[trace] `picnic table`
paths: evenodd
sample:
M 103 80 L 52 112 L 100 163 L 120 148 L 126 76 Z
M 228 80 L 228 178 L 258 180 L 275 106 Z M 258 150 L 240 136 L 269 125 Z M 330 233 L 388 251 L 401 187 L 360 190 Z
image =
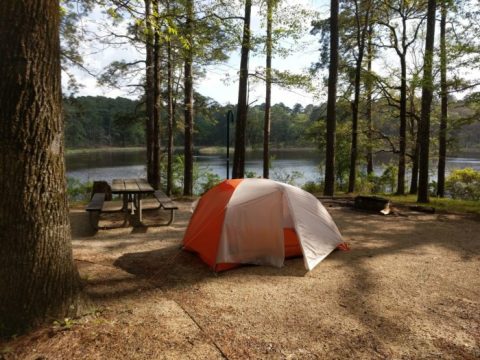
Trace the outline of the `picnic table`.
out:
M 95 189 L 89 204 L 87 205 L 86 210 L 89 214 L 91 224 L 94 229 L 98 229 L 98 223 L 100 219 L 100 214 L 105 213 L 117 212 L 121 211 L 125 214 L 124 221 L 121 227 L 129 223 L 134 226 L 143 226 L 142 219 L 142 213 L 144 209 L 142 203 L 142 199 L 153 194 L 153 198 L 157 200 L 159 206 L 147 208 L 150 210 L 162 209 L 171 213 L 167 222 L 151 225 L 148 226 L 168 226 L 173 222 L 175 212 L 178 208 L 177 204 L 174 202 L 160 190 L 156 190 L 144 179 L 114 179 L 111 185 L 107 185 L 109 193 L 121 195 L 123 200 L 121 208 L 111 209 L 111 205 L 105 207 L 106 193 L 102 190 L 98 192 Z M 113 228 L 118 226 L 111 226 L 103 228 Z
M 111 189 L 112 194 L 118 194 L 123 196 L 123 211 L 131 211 L 131 216 L 134 221 L 134 225 L 139 225 L 142 221 L 142 199 L 145 195 L 154 194 L 155 190 L 145 179 L 113 179 Z M 130 209 L 129 208 L 129 203 L 131 204 Z

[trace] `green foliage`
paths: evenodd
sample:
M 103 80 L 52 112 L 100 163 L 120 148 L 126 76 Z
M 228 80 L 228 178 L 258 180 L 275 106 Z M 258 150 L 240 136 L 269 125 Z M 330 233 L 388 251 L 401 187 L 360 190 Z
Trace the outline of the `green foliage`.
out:
M 389 192 L 393 193 L 395 191 L 397 183 L 398 173 L 398 167 L 392 162 L 384 166 L 384 169 L 382 175 L 380 176 L 378 184 L 383 187 L 383 191 Z
M 175 155 L 173 159 L 172 168 L 172 178 L 173 176 L 172 193 L 178 195 L 182 194 L 183 190 L 184 180 L 184 154 L 180 155 Z M 161 176 L 161 180 L 162 184 L 167 184 L 166 175 L 166 158 L 163 158 L 161 162 L 161 168 L 160 166 Z M 198 165 L 194 161 L 193 175 L 193 179 L 194 187 L 197 182 L 199 175 Z
M 259 178 L 260 176 L 254 171 L 245 171 L 245 178 Z
M 143 114 L 137 112 L 138 102 L 123 98 L 118 98 L 114 99 L 99 96 L 95 97 L 88 96 L 82 97 L 64 99 L 64 106 L 66 146 L 70 148 L 108 146 L 134 146 L 143 145 L 145 141 L 143 118 Z
M 324 188 L 324 184 L 323 182 L 319 182 L 309 181 L 310 182 L 306 182 L 302 187 L 302 189 L 310 193 L 314 194 L 318 194 L 323 193 Z
M 144 109 L 140 102 L 122 98 L 88 97 L 64 98 L 64 109 L 66 125 L 65 130 L 67 148 L 89 148 L 102 146 L 121 147 L 143 146 L 145 142 Z M 323 154 L 325 143 L 325 106 L 302 105 L 298 104 L 291 108 L 281 103 L 272 106 L 271 148 L 292 147 L 318 147 Z M 226 114 L 228 110 L 236 111 L 232 105 L 223 106 L 209 98 L 195 92 L 194 131 L 195 146 L 215 146 L 226 148 Z M 457 147 L 472 149 L 479 145 L 477 139 L 480 135 L 480 123 L 473 120 L 480 109 L 479 97 L 474 94 L 463 101 L 452 102 L 449 111 L 449 118 L 453 120 L 449 125 L 450 133 L 449 148 L 452 149 L 453 138 L 457 138 Z M 348 172 L 351 135 L 350 124 L 350 104 L 342 99 L 338 103 L 337 146 L 337 177 L 341 183 L 345 183 Z M 252 148 L 261 148 L 263 143 L 264 103 L 249 108 L 247 132 L 247 145 Z M 395 121 L 388 120 L 394 115 L 386 103 L 379 101 L 373 104 L 374 114 L 374 127 L 380 133 L 385 134 L 394 144 L 398 141 Z M 177 114 L 174 144 L 183 144 L 183 127 L 180 110 Z M 382 149 L 391 150 L 389 143 L 381 139 L 376 139 L 373 144 L 374 150 Z M 362 131 L 359 135 L 359 161 L 366 145 L 365 135 Z M 233 145 L 235 126 L 231 124 L 230 145 Z M 166 144 L 166 131 L 162 131 L 162 144 Z M 168 116 L 162 112 L 160 121 L 165 122 Z M 166 130 L 166 124 L 162 123 L 161 128 Z M 465 121 L 455 120 L 469 118 Z
M 83 183 L 76 179 L 68 177 L 67 180 L 67 190 L 69 201 L 86 201 L 90 199 L 91 192 L 93 184 L 91 182 Z
M 438 211 L 444 211 L 456 213 L 471 213 L 475 214 L 480 215 L 480 202 L 475 200 L 465 200 L 446 198 L 441 198 L 431 197 L 428 205 L 434 207 Z M 390 200 L 394 202 L 406 204 L 417 204 L 417 195 L 386 195 Z
M 70 318 L 65 318 L 62 320 L 53 322 L 54 328 L 60 329 L 63 330 L 70 330 L 76 323 L 76 321 Z
M 384 187 L 382 182 L 382 178 L 373 174 L 368 175 L 364 173 L 358 173 L 356 180 L 355 188 L 358 193 L 365 194 L 372 194 L 379 193 L 384 191 Z
M 391 193 L 395 190 L 397 178 L 398 170 L 395 164 L 391 163 L 384 167 L 383 173 L 379 176 L 374 174 L 367 174 L 362 172 L 358 173 L 356 181 L 356 188 L 358 193 L 367 194 L 378 194 Z
M 194 194 L 198 195 L 202 194 L 221 181 L 221 178 L 217 175 L 213 173 L 207 168 L 204 173 L 200 174 L 198 163 L 194 162 L 193 167 L 193 182 Z M 173 184 L 172 193 L 175 195 L 181 195 L 183 191 L 184 179 L 184 154 L 180 155 L 175 155 L 173 160 L 172 169 Z M 167 164 L 166 162 L 166 158 L 162 158 L 161 165 L 161 184 L 167 184 L 166 173 Z
M 209 171 L 207 171 L 202 175 L 201 180 L 199 184 L 201 190 L 200 191 L 200 195 L 204 194 L 206 192 L 221 182 L 222 180 L 219 175 L 213 173 Z
M 271 178 L 277 181 L 296 186 L 297 184 L 297 180 L 298 180 L 304 177 L 304 173 L 297 171 L 288 172 L 284 170 L 276 170 L 272 172 Z
M 451 173 L 446 180 L 446 190 L 451 197 L 455 199 L 474 200 L 480 200 L 480 172 L 475 170 L 471 168 L 464 168 L 466 169 L 456 170 Z

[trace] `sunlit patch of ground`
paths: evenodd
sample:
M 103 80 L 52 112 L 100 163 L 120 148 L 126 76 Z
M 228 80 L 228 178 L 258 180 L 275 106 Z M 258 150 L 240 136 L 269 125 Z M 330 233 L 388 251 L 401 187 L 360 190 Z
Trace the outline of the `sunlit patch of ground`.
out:
M 1 345 L 0 359 L 122 359 L 229 359 L 406 358 L 455 358 L 474 359 L 480 357 L 480 222 L 458 215 L 412 213 L 390 216 L 382 216 L 360 212 L 344 207 L 328 207 L 351 249 L 350 253 L 335 251 L 310 273 L 305 272 L 302 259 L 287 260 L 283 268 L 247 266 L 215 275 L 193 254 L 181 251 L 180 244 L 190 216 L 190 203 L 184 202 L 172 226 L 91 231 L 86 213 L 78 208 L 71 211 L 74 257 L 94 305 L 90 313 L 82 318 L 46 327 Z M 147 220 L 153 222 L 161 220 L 152 214 Z

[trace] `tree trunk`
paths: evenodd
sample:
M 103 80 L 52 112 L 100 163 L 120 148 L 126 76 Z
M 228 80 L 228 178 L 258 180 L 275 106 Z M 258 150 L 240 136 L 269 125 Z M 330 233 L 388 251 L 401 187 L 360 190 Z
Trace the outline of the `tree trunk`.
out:
M 366 83 L 367 95 L 366 113 L 367 123 L 367 142 L 368 140 L 367 149 L 367 174 L 369 175 L 373 174 L 373 170 L 372 137 L 372 89 L 371 73 L 372 69 L 373 47 L 372 41 L 373 33 L 373 26 L 370 24 L 368 34 L 368 41 L 367 50 L 368 54 L 367 59 L 367 69 L 369 77 Z
M 413 150 L 412 167 L 411 181 L 409 193 L 412 194 L 416 194 L 418 190 L 418 175 L 419 157 L 420 145 L 418 133 L 418 123 L 413 115 L 415 111 L 414 105 L 415 95 L 415 88 L 412 84 L 411 89 L 410 105 L 411 121 L 411 135 L 412 139 L 415 139 L 415 143 L 412 150 Z M 415 130 L 415 124 L 417 129 Z
M 440 197 L 444 197 L 445 193 L 445 177 L 446 155 L 446 136 L 447 132 L 448 110 L 447 79 L 447 65 L 446 42 L 446 21 L 447 9 L 446 0 L 440 0 L 441 11 L 440 32 L 440 59 L 441 91 L 441 111 L 439 135 L 439 158 L 438 165 L 437 188 L 437 195 Z
M 412 171 L 410 190 L 409 193 L 412 194 L 417 194 L 418 190 L 418 183 L 419 161 L 420 143 L 420 139 L 418 136 L 418 131 L 417 129 L 417 134 L 415 138 L 415 145 L 413 150 Z M 418 129 L 418 124 L 417 127 Z
M 248 66 L 250 45 L 250 25 L 252 0 L 245 0 L 245 11 L 243 33 L 241 53 L 239 84 L 239 88 L 237 108 L 235 140 L 235 145 L 232 174 L 233 178 L 243 178 L 245 171 L 246 132 L 246 127 L 248 108 L 247 98 L 248 86 Z
M 398 168 L 397 189 L 396 193 L 400 195 L 405 194 L 405 177 L 406 155 L 406 139 L 407 117 L 407 69 L 405 56 L 406 50 L 404 47 L 405 50 L 400 58 L 401 62 L 401 77 L 400 100 L 400 116 L 399 139 L 399 151 Z
M 173 149 L 174 145 L 173 140 L 173 123 L 174 119 L 173 98 L 173 79 L 172 56 L 172 50 L 171 41 L 169 38 L 167 41 L 167 105 L 168 117 L 167 128 L 168 132 L 167 155 L 167 176 L 166 193 L 169 197 L 172 193 L 173 187 Z M 166 4 L 167 8 L 167 13 L 169 13 L 170 7 L 170 3 L 168 0 Z
M 154 44 L 154 57 L 153 61 L 154 69 L 154 98 L 153 100 L 154 104 L 153 123 L 152 146 L 152 181 L 151 183 L 154 189 L 160 189 L 161 185 L 160 166 L 160 122 L 161 100 L 161 81 L 160 40 L 159 32 L 160 20 L 158 15 L 159 13 L 159 5 L 158 0 L 153 0 L 153 5 L 156 13 L 155 18 L 156 27 L 155 25 Z
M 153 185 L 153 180 L 154 176 L 153 171 L 153 144 L 154 122 L 154 64 L 154 45 L 153 47 L 154 40 L 152 22 L 152 12 L 151 10 L 152 0 L 145 0 L 145 13 L 146 35 L 146 82 L 145 86 L 146 104 L 146 137 L 147 159 L 147 179 L 149 183 Z
M 326 148 L 325 171 L 325 180 L 324 195 L 329 196 L 333 196 L 335 188 L 335 148 L 336 126 L 336 98 L 338 67 L 338 44 L 339 40 L 338 31 L 338 18 L 339 4 L 338 0 L 331 0 L 330 19 L 330 59 L 329 68 L 328 89 L 327 112 L 326 135 Z
M 267 0 L 267 28 L 266 51 L 266 98 L 265 103 L 264 126 L 264 136 L 263 143 L 264 147 L 263 158 L 263 178 L 269 178 L 269 161 L 270 163 L 269 154 L 269 146 L 271 122 L 271 76 L 272 54 L 272 30 L 273 0 Z
M 369 19 L 369 8 L 365 15 L 365 23 L 362 29 L 360 26 L 360 21 L 358 20 L 360 17 L 360 9 L 356 5 L 357 29 L 357 38 L 358 54 L 355 71 L 354 90 L 354 100 L 352 106 L 352 139 L 350 155 L 350 167 L 348 191 L 350 193 L 355 192 L 356 170 L 358 151 L 357 145 L 358 141 L 358 113 L 360 96 L 361 76 L 362 67 L 365 45 L 365 40 Z
M 184 160 L 184 182 L 183 195 L 190 196 L 193 194 L 193 77 L 192 72 L 193 52 L 192 48 L 193 34 L 193 0 L 187 0 L 186 5 L 187 20 L 185 26 L 186 32 L 190 47 L 185 52 L 184 75 L 184 104 L 185 126 Z
M 0 99 L 0 170 L 0 187 L 2 194 L 0 211 L 0 338 L 21 333 L 42 322 L 74 315 L 81 303 L 79 277 L 73 262 L 67 199 L 64 158 L 64 133 L 61 104 L 60 59 L 59 32 L 60 12 L 58 0 L 7 0 L 0 3 Z
M 433 79 L 432 75 L 433 59 L 435 28 L 436 0 L 428 0 L 426 40 L 424 59 L 424 70 L 422 92 L 422 100 L 421 117 L 419 127 L 420 147 L 419 172 L 419 188 L 417 202 L 429 202 L 429 196 L 428 188 L 429 182 L 429 145 L 431 104 L 433 95 Z

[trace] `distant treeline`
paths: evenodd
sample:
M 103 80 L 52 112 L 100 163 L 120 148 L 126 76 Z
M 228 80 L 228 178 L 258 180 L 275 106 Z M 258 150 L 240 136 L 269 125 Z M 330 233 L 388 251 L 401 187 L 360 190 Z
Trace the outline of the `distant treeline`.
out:
M 145 144 L 145 111 L 143 102 L 118 97 L 114 98 L 85 96 L 64 99 L 64 110 L 66 125 L 66 144 L 68 148 L 78 148 L 104 146 L 141 146 Z M 272 109 L 272 119 L 271 142 L 273 146 L 313 146 L 316 140 L 307 136 L 306 130 L 316 123 L 320 115 L 320 108 L 310 105 L 305 108 L 298 104 L 292 109 L 282 104 L 275 104 Z M 195 106 L 194 133 L 194 145 L 199 146 L 222 146 L 226 145 L 227 111 L 232 110 L 235 114 L 235 107 L 230 105 L 223 106 L 196 93 Z M 263 119 L 264 115 L 263 104 L 250 108 L 247 138 L 248 145 L 254 147 L 260 147 L 263 139 Z M 183 111 L 177 110 L 175 129 L 175 145 L 183 145 Z M 235 126 L 231 123 L 230 130 L 232 144 L 234 138 Z M 166 125 L 162 125 L 162 136 L 166 136 Z M 162 113 L 162 123 L 166 118 L 168 114 Z
M 90 148 L 102 146 L 128 147 L 145 145 L 145 111 L 143 102 L 119 97 L 115 98 L 85 96 L 64 99 L 66 144 L 68 148 Z M 325 105 L 316 106 L 312 105 L 303 106 L 298 104 L 291 108 L 281 103 L 272 106 L 271 146 L 276 147 L 323 147 L 323 139 L 325 114 Z M 211 99 L 195 93 L 194 146 L 224 146 L 226 142 L 227 112 L 231 109 L 235 114 L 235 107 L 231 105 L 223 106 Z M 470 113 L 468 107 L 456 102 L 451 107 L 450 149 L 476 149 L 480 135 L 480 124 L 477 119 L 464 120 Z M 391 146 L 398 141 L 396 137 L 398 123 L 394 109 L 383 103 L 377 102 L 374 106 L 374 127 L 378 136 L 375 145 L 377 151 L 394 151 Z M 262 148 L 264 104 L 251 107 L 248 114 L 247 145 L 254 148 Z M 346 100 L 339 100 L 337 105 L 339 126 L 337 137 L 338 146 L 348 148 L 349 137 L 350 105 Z M 180 147 L 183 143 L 183 111 L 178 107 L 176 116 L 175 131 L 175 144 Z M 232 123 L 230 139 L 233 145 L 235 127 Z M 166 137 L 166 125 L 162 124 L 162 136 Z M 432 139 L 436 138 L 434 121 Z M 162 122 L 168 115 L 162 113 Z

